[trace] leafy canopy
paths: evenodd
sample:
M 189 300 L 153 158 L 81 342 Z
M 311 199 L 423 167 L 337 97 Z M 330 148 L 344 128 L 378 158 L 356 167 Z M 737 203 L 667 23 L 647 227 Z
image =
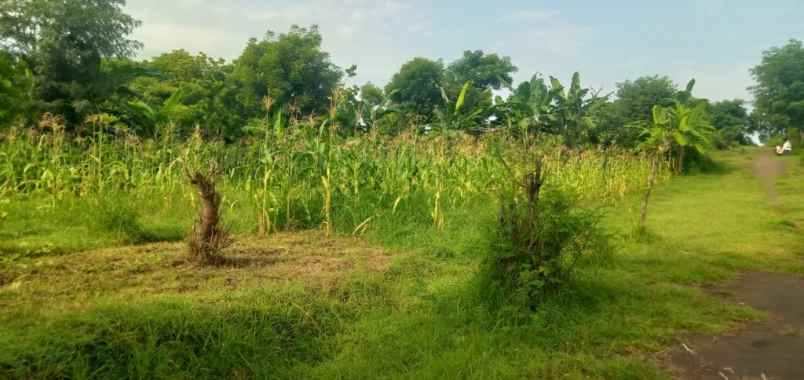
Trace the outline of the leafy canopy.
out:
M 711 118 L 712 126 L 717 130 L 717 134 L 715 144 L 720 148 L 726 148 L 735 143 L 746 145 L 750 143 L 747 136 L 751 125 L 751 119 L 749 114 L 744 105 L 745 101 L 738 99 L 733 100 L 725 100 L 713 103 L 709 107 L 708 112 Z
M 435 61 L 419 57 L 413 59 L 402 66 L 399 72 L 394 75 L 385 90 L 388 97 L 401 108 L 407 112 L 413 113 L 427 121 L 432 119 L 435 107 L 441 102 L 442 97 L 440 88 L 444 81 L 444 64 L 440 61 Z
M 339 67 L 330 62 L 330 55 L 321 49 L 322 39 L 317 26 L 306 28 L 293 25 L 288 32 L 278 35 L 269 31 L 262 40 L 251 39 L 241 56 L 234 63 L 234 77 L 242 88 L 239 98 L 252 117 L 258 116 L 264 98 L 269 97 L 279 104 L 287 105 L 295 112 L 301 115 L 322 114 L 326 112 L 329 106 L 329 97 L 339 85 L 344 73 Z
M 751 88 L 755 98 L 755 113 L 765 120 L 760 132 L 769 133 L 783 133 L 790 128 L 796 128 L 800 131 L 804 129 L 804 48 L 800 40 L 791 40 L 782 47 L 774 47 L 764 52 L 761 63 L 750 71 L 758 84 Z
M 77 121 L 110 94 L 104 91 L 110 88 L 102 83 L 106 78 L 101 70 L 102 60 L 106 58 L 129 58 L 141 47 L 140 43 L 128 37 L 140 23 L 122 11 L 125 0 L 7 0 L 0 3 L 0 48 L 21 60 L 34 77 L 33 96 L 40 101 L 38 111 L 49 111 L 64 115 L 70 120 Z

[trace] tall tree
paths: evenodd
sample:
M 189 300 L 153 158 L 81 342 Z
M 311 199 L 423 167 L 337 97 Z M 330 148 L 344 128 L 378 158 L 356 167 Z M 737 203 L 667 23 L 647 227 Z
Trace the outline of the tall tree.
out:
M 262 40 L 251 39 L 241 56 L 235 61 L 233 77 L 241 84 L 242 90 L 239 97 L 252 118 L 260 115 L 264 97 L 271 97 L 275 103 L 286 105 L 301 115 L 322 114 L 326 112 L 329 106 L 329 98 L 332 92 L 340 83 L 344 73 L 339 67 L 331 63 L 329 54 L 321 49 L 322 39 L 317 26 L 306 28 L 293 25 L 288 32 L 278 35 L 269 31 Z
M 799 132 L 804 131 L 804 48 L 801 41 L 793 39 L 782 47 L 774 47 L 764 52 L 761 63 L 750 70 L 758 85 L 751 88 L 755 98 L 755 114 L 765 121 L 758 124 L 762 126 L 762 132 L 767 134 L 784 133 L 791 129 L 795 129 Z
M 24 69 L 18 60 L 10 54 L 4 52 L 0 52 L 0 131 L 4 127 L 15 121 L 18 117 L 24 114 L 26 107 L 30 101 L 29 94 L 31 82 L 30 72 Z
M 633 80 L 628 80 L 617 84 L 617 90 L 615 94 L 615 100 L 609 104 L 605 104 L 597 109 L 599 122 L 598 133 L 605 143 L 615 144 L 628 147 L 635 147 L 639 140 L 639 129 L 630 127 L 637 124 L 651 123 L 653 119 L 652 109 L 654 105 L 671 106 L 679 91 L 674 83 L 667 76 L 644 76 Z
M 122 11 L 126 0 L 7 0 L 0 3 L 0 45 L 2 49 L 18 58 L 33 75 L 33 96 L 40 101 L 36 110 L 63 114 L 70 122 L 79 122 L 85 114 L 94 111 L 93 106 L 102 102 L 109 94 L 103 91 L 110 88 L 102 82 L 106 79 L 101 69 L 103 59 L 108 58 L 126 58 L 132 56 L 142 44 L 128 37 L 140 23 Z
M 517 71 L 517 67 L 512 64 L 509 57 L 501 57 L 496 54 L 486 54 L 481 50 L 472 51 L 466 50 L 460 59 L 456 60 L 447 67 L 446 76 L 449 82 L 459 88 L 461 88 L 465 82 L 471 82 L 473 87 L 480 89 L 491 89 L 498 90 L 502 88 L 511 88 L 513 81 L 512 74 Z
M 369 82 L 360 87 L 360 96 L 362 100 L 367 106 L 372 107 L 377 106 L 381 104 L 385 101 L 385 95 L 383 92 L 383 90 L 370 82 Z
M 563 136 L 566 144 L 573 146 L 596 142 L 593 135 L 597 125 L 594 111 L 605 98 L 599 97 L 589 89 L 582 87 L 580 74 L 575 72 L 568 89 L 557 78 L 549 77 L 549 86 L 542 76 L 538 74 L 533 76 L 531 80 L 518 86 L 509 99 L 509 103 L 521 105 L 514 109 L 526 109 L 526 118 L 519 122 L 519 126 L 533 128 L 539 131 Z
M 185 132 L 199 125 L 208 134 L 229 137 L 235 137 L 245 122 L 241 115 L 245 112 L 237 101 L 237 87 L 230 79 L 231 67 L 221 59 L 214 59 L 203 53 L 192 54 L 182 49 L 160 55 L 145 64 L 152 75 L 141 76 L 131 84 L 131 89 L 139 95 L 141 102 L 135 105 L 141 112 L 136 115 L 138 124 L 157 124 L 167 122 L 172 122 Z
M 648 122 L 652 120 L 653 116 L 653 106 L 658 105 L 666 107 L 672 105 L 678 90 L 673 82 L 667 76 L 644 76 L 632 81 L 628 80 L 617 84 L 616 97 L 620 115 L 626 122 L 632 122 L 639 121 Z
M 727 148 L 733 144 L 741 144 L 746 145 L 750 143 L 748 136 L 749 129 L 751 124 L 749 113 L 744 106 L 745 102 L 741 99 L 718 101 L 710 105 L 708 111 L 710 115 L 712 126 L 716 129 L 717 133 L 713 142 L 718 148 L 722 149 Z
M 425 122 L 429 122 L 433 117 L 434 110 L 442 101 L 441 88 L 444 84 L 444 66 L 442 62 L 419 57 L 413 59 L 402 66 L 399 72 L 394 75 L 385 89 L 387 96 L 404 111 L 418 116 Z
M 448 98 L 457 98 L 463 90 L 465 84 L 470 83 L 463 97 L 464 101 L 461 110 L 464 115 L 474 114 L 474 122 L 481 123 L 488 119 L 494 111 L 493 107 L 492 90 L 498 90 L 502 88 L 512 89 L 513 80 L 512 75 L 518 70 L 511 62 L 510 57 L 501 57 L 496 54 L 487 54 L 480 50 L 466 50 L 461 57 L 448 65 L 445 71 L 445 80 L 444 89 Z

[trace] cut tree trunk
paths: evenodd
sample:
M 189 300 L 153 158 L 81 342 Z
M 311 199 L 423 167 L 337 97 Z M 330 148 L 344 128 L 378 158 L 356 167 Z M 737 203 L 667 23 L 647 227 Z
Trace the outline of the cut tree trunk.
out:
M 189 256 L 192 261 L 202 264 L 214 264 L 221 261 L 220 250 L 232 244 L 228 234 L 220 225 L 220 197 L 216 190 L 212 173 L 205 175 L 198 171 L 189 176 L 191 184 L 195 186 L 201 201 L 201 207 L 198 219 L 195 224 L 189 240 Z

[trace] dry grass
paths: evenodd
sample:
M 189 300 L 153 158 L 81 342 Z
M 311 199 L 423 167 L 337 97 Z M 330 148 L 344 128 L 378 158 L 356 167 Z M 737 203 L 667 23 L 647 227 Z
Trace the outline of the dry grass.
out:
M 41 258 L 7 264 L 0 268 L 0 310 L 24 306 L 39 307 L 56 303 L 77 305 L 102 297 L 154 296 L 167 294 L 218 293 L 282 283 L 296 283 L 308 288 L 327 290 L 337 287 L 339 282 L 354 273 L 383 271 L 389 266 L 392 256 L 388 251 L 371 247 L 358 238 L 325 238 L 321 232 L 312 231 L 296 233 L 283 233 L 264 238 L 239 237 L 236 243 L 225 251 L 227 260 L 218 266 L 202 267 L 186 261 L 186 246 L 182 243 L 163 243 L 93 251 L 62 257 Z

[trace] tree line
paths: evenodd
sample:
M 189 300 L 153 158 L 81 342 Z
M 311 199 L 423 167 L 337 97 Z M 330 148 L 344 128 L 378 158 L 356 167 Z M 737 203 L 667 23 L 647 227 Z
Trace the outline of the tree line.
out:
M 804 50 L 800 41 L 792 40 L 785 46 L 767 50 L 752 72 L 758 84 L 751 88 L 756 98 L 753 113 L 749 113 L 743 100 L 710 101 L 692 97 L 693 82 L 681 89 L 666 76 L 647 76 L 618 83 L 614 92 L 605 94 L 583 86 L 578 72 L 566 82 L 536 73 L 530 80 L 515 85 L 513 76 L 518 70 L 509 57 L 471 49 L 450 63 L 419 57 L 406 62 L 383 89 L 371 83 L 360 86 L 347 86 L 344 79 L 355 76 L 357 67 L 339 68 L 322 48 L 322 36 L 318 28 L 294 26 L 284 33 L 267 32 L 263 37 L 248 40 L 242 54 L 231 62 L 178 49 L 147 60 L 133 59 L 142 44 L 130 37 L 140 22 L 124 12 L 125 0 L 9 0 L 0 5 L 0 124 L 4 130 L 14 126 L 32 126 L 43 114 L 62 116 L 70 132 L 81 134 L 91 116 L 103 115 L 117 127 L 146 138 L 167 124 L 185 136 L 197 127 L 208 136 L 235 142 L 266 121 L 279 119 L 291 124 L 328 116 L 337 121 L 344 134 L 372 130 L 391 134 L 406 130 L 457 129 L 475 133 L 497 128 L 526 129 L 560 136 L 568 146 L 611 145 L 633 148 L 648 139 L 640 125 L 652 122 L 654 105 L 671 108 L 680 103 L 692 108 L 699 107 L 703 117 L 713 128 L 707 136 L 710 143 L 721 148 L 750 142 L 748 135 L 755 132 L 765 136 L 800 132 L 804 116 Z

